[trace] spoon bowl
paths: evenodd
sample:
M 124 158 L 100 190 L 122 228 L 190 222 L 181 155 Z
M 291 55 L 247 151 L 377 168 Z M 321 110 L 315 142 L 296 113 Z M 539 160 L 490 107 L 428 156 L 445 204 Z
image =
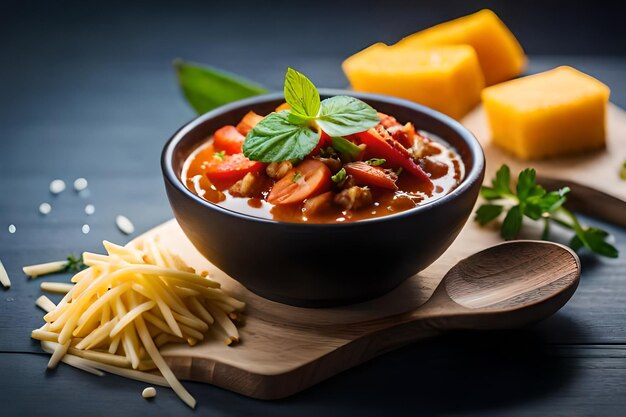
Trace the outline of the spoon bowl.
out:
M 493 329 L 517 327 L 541 320 L 556 312 L 571 298 L 577 287 L 580 277 L 580 262 L 578 257 L 570 248 L 549 241 L 527 241 L 512 241 L 493 246 L 462 260 L 449 270 L 430 299 L 420 308 L 413 312 L 413 319 L 432 321 L 438 328 Z

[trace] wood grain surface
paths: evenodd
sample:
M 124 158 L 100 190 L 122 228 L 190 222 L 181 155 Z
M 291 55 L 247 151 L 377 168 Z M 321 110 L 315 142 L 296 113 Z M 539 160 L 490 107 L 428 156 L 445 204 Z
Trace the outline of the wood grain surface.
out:
M 442 279 L 460 260 L 500 242 L 500 236 L 470 220 L 452 246 L 431 266 L 408 280 L 391 292 L 376 300 L 345 307 L 318 309 L 299 308 L 269 301 L 251 292 L 204 259 L 186 238 L 174 220 L 146 233 L 159 235 L 164 244 L 198 270 L 209 270 L 227 290 L 248 303 L 246 324 L 242 331 L 242 344 L 233 348 L 212 337 L 194 348 L 172 345 L 164 349 L 170 363 L 179 377 L 214 384 L 255 398 L 270 399 L 281 398 L 295 393 L 378 354 L 439 332 L 443 326 L 421 325 L 419 331 L 409 331 L 406 323 L 420 321 L 425 304 L 432 296 Z M 611 104 L 609 113 L 607 149 L 586 157 L 565 158 L 548 161 L 537 161 L 534 165 L 540 175 L 557 179 L 567 178 L 584 185 L 584 189 L 614 200 L 615 204 L 598 206 L 597 216 L 610 218 L 610 213 L 621 210 L 620 204 L 626 207 L 626 191 L 614 167 L 618 166 L 619 155 L 626 152 L 626 113 Z M 447 283 L 447 292 L 457 303 L 443 304 L 453 312 L 460 306 L 473 309 L 492 308 L 506 308 L 508 303 L 524 298 L 524 286 L 551 287 L 545 277 L 538 275 L 535 282 L 518 275 L 507 290 L 484 292 L 480 298 L 468 283 L 454 276 Z M 488 179 L 502 163 L 507 163 L 515 173 L 528 164 L 509 156 L 490 144 L 483 110 L 479 107 L 463 122 L 479 139 L 486 153 Z M 545 254 L 536 253 L 536 264 L 528 267 L 537 270 L 551 265 L 545 263 L 551 247 Z M 514 261 L 503 246 L 501 251 L 502 263 L 507 265 Z M 483 262 L 478 274 L 499 265 Z M 377 320 L 380 326 L 375 329 L 362 324 Z M 401 319 L 401 314 L 413 314 L 411 320 Z M 552 279 L 558 283 L 562 277 L 556 273 Z M 600 185 L 594 178 L 604 178 Z M 510 320 L 511 328 L 516 321 Z

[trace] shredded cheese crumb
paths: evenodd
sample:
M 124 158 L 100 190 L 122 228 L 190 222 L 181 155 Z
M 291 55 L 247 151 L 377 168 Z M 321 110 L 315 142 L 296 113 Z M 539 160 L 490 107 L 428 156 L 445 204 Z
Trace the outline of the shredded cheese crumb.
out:
M 142 397 L 147 399 L 155 397 L 157 393 L 155 388 L 153 387 L 146 387 L 142 392 Z
M 8 274 L 1 261 L 0 262 L 0 283 L 6 288 L 10 288 L 11 284 Z
M 135 229 L 133 223 L 126 217 L 122 215 L 118 215 L 116 218 L 116 224 L 120 231 L 124 232 L 123 233 L 128 235 L 133 233 Z
M 109 372 L 157 385 L 169 386 L 192 409 L 197 402 L 178 380 L 158 350 L 160 346 L 169 343 L 186 343 L 193 346 L 203 340 L 205 332 L 217 329 L 226 336 L 223 341 L 229 345 L 239 341 L 239 334 L 234 322 L 246 305 L 222 290 L 219 284 L 204 274 L 200 275 L 184 263 L 181 258 L 162 249 L 155 238 L 141 241 L 133 247 L 123 247 L 104 241 L 107 256 L 85 252 L 82 259 L 89 268 L 76 274 L 71 280 L 74 284 L 42 282 L 42 290 L 65 293 L 64 298 L 56 305 L 45 296 L 39 298 L 35 304 L 47 312 L 44 325 L 31 333 L 32 338 L 40 340 L 45 351 L 53 354 L 47 367 L 54 368 L 60 361 L 92 373 Z M 162 376 L 144 372 L 144 370 L 158 370 Z

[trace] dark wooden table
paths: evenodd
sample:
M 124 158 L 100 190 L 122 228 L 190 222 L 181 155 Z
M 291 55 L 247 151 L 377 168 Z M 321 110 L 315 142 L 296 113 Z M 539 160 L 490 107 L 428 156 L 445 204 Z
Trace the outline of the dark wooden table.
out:
M 16 7 L 3 14 L 0 41 L 3 61 L 0 70 L 0 256 L 14 283 L 10 290 L 0 290 L 0 416 L 112 415 L 188 415 L 192 413 L 167 389 L 160 389 L 156 400 L 147 402 L 139 395 L 145 384 L 108 375 L 100 379 L 64 365 L 51 373 L 45 370 L 48 357 L 29 336 L 32 329 L 41 325 L 42 312 L 33 305 L 40 293 L 38 281 L 25 278 L 20 266 L 66 257 L 70 253 L 100 250 L 103 238 L 123 244 L 131 238 L 120 233 L 113 222 L 116 214 L 124 214 L 134 222 L 138 234 L 172 217 L 160 178 L 159 155 L 166 138 L 194 115 L 179 95 L 170 63 L 178 55 L 236 71 L 275 89 L 280 87 L 285 66 L 301 69 L 322 87 L 344 87 L 347 83 L 339 67 L 342 58 L 375 40 L 392 40 L 412 29 L 407 19 L 381 20 L 382 25 L 365 27 L 347 13 L 345 31 L 333 35 L 327 30 L 304 30 L 300 38 L 284 28 L 260 24 L 251 5 L 226 21 L 209 7 L 170 9 L 121 9 L 52 2 L 30 7 Z M 586 217 L 585 221 L 605 228 L 614 234 L 623 257 L 613 261 L 584 255 L 582 283 L 574 297 L 558 314 L 531 328 L 506 332 L 453 334 L 405 347 L 342 374 L 289 399 L 272 402 L 257 401 L 204 384 L 185 383 L 199 402 L 196 415 L 366 416 L 371 415 L 626 415 L 626 230 Z M 531 55 L 530 73 L 567 63 L 595 76 L 612 87 L 612 101 L 626 108 L 626 58 L 620 57 Z M 70 188 L 74 178 L 85 177 L 89 182 L 89 196 L 79 196 Z M 69 189 L 56 197 L 48 193 L 49 182 L 57 177 L 66 181 Z M 278 8 L 269 15 L 278 20 L 297 15 L 293 9 Z M 48 216 L 39 215 L 38 206 L 45 201 L 54 207 Z M 95 205 L 95 214 L 87 217 L 83 210 L 87 203 Z M 67 282 L 69 275 L 55 275 L 44 279 Z M 331 27 L 338 29 L 341 19 L 330 16 Z M 16 234 L 8 234 L 8 225 L 15 224 Z M 80 230 L 85 223 L 91 227 L 87 235 Z M 541 45 L 536 38 L 529 39 L 530 45 Z M 429 18 L 448 18 L 432 12 Z

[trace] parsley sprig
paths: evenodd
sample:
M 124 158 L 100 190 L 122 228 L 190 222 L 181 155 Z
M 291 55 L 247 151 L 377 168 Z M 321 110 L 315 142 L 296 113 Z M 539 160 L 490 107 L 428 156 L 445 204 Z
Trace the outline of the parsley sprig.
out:
M 67 262 L 68 262 L 63 271 L 64 272 L 71 272 L 76 273 L 81 271 L 82 270 L 87 268 L 83 261 L 82 255 L 76 256 L 74 254 L 70 254 L 67 258 Z
M 322 130 L 333 138 L 359 133 L 377 125 L 380 121 L 377 112 L 369 105 L 353 97 L 345 96 L 335 96 L 321 101 L 319 93 L 314 85 L 307 77 L 295 70 L 288 68 L 285 79 L 284 91 L 285 99 L 292 109 L 269 114 L 248 133 L 243 144 L 243 154 L 251 160 L 266 162 L 276 162 L 303 159 L 318 145 Z
M 572 249 L 577 250 L 584 247 L 597 254 L 613 258 L 618 257 L 618 250 L 606 240 L 608 233 L 598 228 L 582 226 L 575 215 L 563 206 L 566 201 L 566 196 L 571 190 L 567 187 L 549 192 L 536 183 L 536 170 L 528 168 L 519 173 L 518 180 L 514 191 L 510 188 L 511 179 L 510 168 L 506 165 L 502 165 L 493 179 L 491 187 L 485 186 L 481 187 L 481 196 L 489 202 L 482 205 L 476 211 L 475 220 L 482 225 L 489 223 L 497 218 L 506 210 L 506 214 L 501 227 L 501 235 L 504 239 L 509 240 L 516 238 L 521 230 L 524 216 L 536 221 L 543 221 L 544 225 L 542 239 L 549 240 L 551 222 L 571 230 L 575 233 L 570 242 Z

